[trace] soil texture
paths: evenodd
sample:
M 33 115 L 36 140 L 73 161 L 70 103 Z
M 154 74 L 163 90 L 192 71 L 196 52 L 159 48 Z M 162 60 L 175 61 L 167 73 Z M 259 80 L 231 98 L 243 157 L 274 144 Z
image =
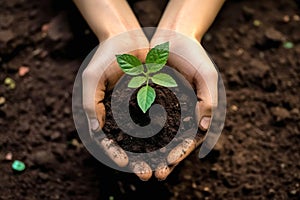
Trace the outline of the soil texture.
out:
M 299 95 L 300 83 L 300 5 L 298 0 L 254 0 L 250 1 L 242 0 L 227 1 L 202 41 L 204 47 L 218 66 L 226 87 L 227 97 L 227 116 L 224 129 L 220 139 L 212 152 L 203 159 L 199 160 L 197 150 L 175 168 L 166 181 L 160 182 L 154 179 L 143 183 L 133 174 L 115 171 L 103 165 L 93 158 L 81 143 L 73 122 L 71 105 L 73 84 L 80 65 L 84 58 L 97 44 L 97 40 L 71 1 L 47 0 L 41 1 L 19 0 L 1 0 L 0 6 L 0 199 L 7 200 L 19 199 L 30 200 L 41 199 L 100 200 L 115 199 L 143 199 L 150 194 L 156 199 L 228 199 L 271 200 L 300 199 L 300 99 Z M 139 1 L 129 0 L 130 4 L 137 16 L 142 26 L 156 26 L 167 3 L 166 0 L 149 0 Z M 26 164 L 26 170 L 20 173 L 14 173 L 11 167 L 14 160 L 20 160 Z

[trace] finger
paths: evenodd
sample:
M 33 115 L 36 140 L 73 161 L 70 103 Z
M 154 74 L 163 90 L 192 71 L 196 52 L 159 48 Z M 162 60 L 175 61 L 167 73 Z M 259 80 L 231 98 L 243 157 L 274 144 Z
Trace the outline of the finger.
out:
M 92 128 L 92 130 L 96 131 L 100 131 L 104 126 L 105 122 L 106 111 L 105 110 L 105 105 L 101 102 L 96 102 L 95 105 L 96 108 L 94 109 L 96 110 L 97 122 L 99 123 L 97 127 L 95 124 Z
M 103 73 L 103 74 L 98 83 L 97 89 L 95 93 L 95 107 L 97 119 L 98 120 L 100 124 L 97 130 L 98 131 L 102 129 L 105 123 L 105 118 L 106 114 L 105 107 L 103 101 L 105 97 L 105 91 L 107 90 L 106 86 L 107 86 L 106 82 L 110 78 L 106 75 L 111 73 L 107 73 L 107 70 L 113 68 L 113 66 L 109 68 Z M 128 165 L 129 161 L 129 159 L 125 151 L 114 141 L 112 139 L 104 138 L 99 142 L 104 151 L 108 156 L 108 157 L 112 160 L 120 167 L 124 167 Z M 117 73 L 118 72 L 116 72 L 114 77 L 117 81 L 121 73 Z
M 212 110 L 217 104 L 217 86 L 218 74 L 213 63 L 202 46 L 196 41 L 186 37 L 179 34 L 174 33 L 173 38 L 170 42 L 170 53 L 168 61 L 168 64 L 173 67 L 181 73 L 195 88 L 197 93 L 198 103 L 196 106 L 196 112 L 198 119 L 199 124 L 199 128 L 203 130 L 207 130 L 210 124 L 212 114 Z M 171 33 L 162 31 L 161 35 L 162 34 L 171 34 Z M 154 44 L 158 41 L 153 40 Z M 160 42 L 160 37 L 157 38 Z
M 82 81 L 83 107 L 85 111 L 88 118 L 90 127 L 100 129 L 104 124 L 105 114 L 103 105 L 96 105 L 103 101 L 104 97 L 105 91 L 112 89 L 118 80 L 123 74 L 116 61 L 115 54 L 121 54 L 127 52 L 133 52 L 137 50 L 129 48 L 127 44 L 123 41 L 121 37 L 117 37 L 113 40 L 109 40 L 102 42 L 90 61 L 87 68 L 84 71 L 82 75 Z M 96 112 L 95 109 L 97 107 L 101 110 Z M 97 124 L 97 120 L 96 122 L 97 116 L 99 120 Z M 138 34 L 138 38 L 142 37 Z
M 96 100 L 95 96 L 97 97 L 97 101 L 99 101 L 104 98 L 104 94 L 105 88 L 103 88 L 99 90 L 97 90 L 99 80 L 102 75 L 103 75 L 104 71 L 103 64 L 103 60 L 99 59 L 101 55 L 101 48 L 98 48 L 88 65 L 88 67 L 83 71 L 82 78 L 82 101 L 83 107 L 88 119 L 90 129 L 93 131 L 98 131 L 100 127 L 100 124 L 97 118 L 97 114 L 95 110 L 95 100 Z M 105 121 L 101 121 L 103 127 L 103 122 Z M 99 94 L 96 94 L 96 90 L 97 92 Z
M 173 165 L 171 166 L 167 165 L 167 163 L 160 163 L 156 169 L 155 172 L 155 176 L 158 180 L 162 181 L 166 179 L 168 176 L 173 170 L 176 166 L 177 165 Z
M 95 131 L 99 131 L 104 127 L 105 121 L 106 112 L 105 110 L 105 106 L 103 102 L 103 101 L 105 97 L 105 84 L 102 82 L 104 82 L 101 77 L 98 83 L 97 90 L 96 88 L 94 99 L 95 110 L 97 119 L 99 123 L 99 125 L 96 129 L 96 127 L 93 127 L 94 132 Z
M 167 158 L 167 161 L 169 165 L 175 165 L 179 163 L 181 161 L 188 155 L 189 155 L 192 150 L 195 149 L 196 144 L 194 140 L 189 138 L 185 138 L 183 142 L 178 145 L 173 149 L 172 149 Z
M 196 89 L 197 97 L 198 101 L 196 105 L 196 115 L 199 122 L 199 128 L 205 131 L 206 130 L 208 129 L 210 124 L 212 115 L 213 109 L 217 107 L 217 95 L 218 97 L 217 90 L 217 86 L 218 76 L 217 72 L 214 67 L 209 70 L 211 71 L 207 71 L 201 74 L 200 73 L 196 73 L 194 77 L 194 83 L 196 87 Z
M 142 161 L 138 161 L 134 162 L 131 162 L 130 165 L 131 170 L 143 181 L 147 181 L 151 178 L 152 174 L 152 171 L 150 167 L 146 162 Z
M 167 160 L 168 165 L 176 165 L 179 163 L 189 155 L 193 150 L 199 146 L 202 141 L 202 138 L 198 137 L 194 137 L 196 138 L 187 138 L 185 139 L 179 144 L 174 148 L 172 149 L 168 155 Z
M 129 160 L 127 155 L 124 150 L 115 143 L 112 139 L 104 138 L 103 140 L 97 141 L 103 149 L 104 151 L 110 159 L 114 161 L 119 167 L 124 167 L 128 165 Z
M 96 84 L 93 82 L 96 82 L 94 77 L 91 77 L 87 72 L 83 74 L 82 82 L 82 93 L 83 97 L 82 98 L 83 104 L 83 108 L 87 116 L 89 127 L 92 131 L 96 131 L 99 129 L 100 125 L 99 121 L 98 121 L 96 112 L 95 111 L 95 97 L 94 99 L 97 83 Z

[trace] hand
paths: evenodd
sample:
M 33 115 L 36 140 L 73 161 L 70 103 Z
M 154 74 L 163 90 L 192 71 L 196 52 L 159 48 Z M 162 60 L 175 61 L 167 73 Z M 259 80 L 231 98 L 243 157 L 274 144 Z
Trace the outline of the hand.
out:
M 105 118 L 105 108 L 102 102 L 106 91 L 112 89 L 118 80 L 123 74 L 116 61 L 115 55 L 120 54 L 129 53 L 134 55 L 142 61 L 144 60 L 149 49 L 149 43 L 142 30 L 134 14 L 128 4 L 126 0 L 73 0 L 98 38 L 101 43 L 95 54 L 87 67 L 83 73 L 83 106 L 88 118 L 90 128 L 94 131 L 98 131 L 104 126 Z M 128 165 L 135 174 L 142 180 L 148 180 L 152 175 L 152 170 L 145 162 L 141 161 L 130 163 L 124 150 L 122 149 L 112 140 L 105 138 L 98 142 L 107 154 L 118 166 L 123 167 Z
M 110 37 L 117 34 L 136 29 L 139 25 L 133 13 L 125 0 L 120 1 L 102 0 L 74 0 L 79 9 L 100 41 L 102 41 L 93 58 L 83 73 L 83 105 L 87 115 L 91 130 L 97 131 L 103 127 L 105 119 L 105 108 L 102 102 L 106 91 L 113 88 L 122 73 L 115 60 L 115 54 L 131 53 L 143 61 L 149 48 L 148 40 L 142 34 L 134 35 L 126 34 L 119 37 Z M 217 74 L 210 60 L 199 43 L 189 40 L 184 37 L 177 37 L 173 35 L 164 35 L 159 32 L 157 32 L 151 43 L 152 47 L 169 40 L 171 47 L 171 53 L 169 59 L 169 65 L 181 72 L 190 83 L 194 84 L 198 97 L 197 110 L 198 116 L 201 120 L 199 126 L 204 130 L 208 128 L 210 122 L 211 112 L 211 108 L 216 105 L 216 94 Z M 160 22 L 159 27 L 182 30 L 181 32 L 199 40 L 213 20 L 217 12 L 220 8 L 224 0 L 219 0 L 212 3 L 208 0 L 199 1 L 195 0 L 188 1 L 170 1 Z M 133 171 L 143 180 L 148 180 L 152 175 L 152 171 L 148 164 L 143 161 L 128 164 L 128 158 L 125 152 L 111 140 L 107 139 L 103 139 L 100 144 L 111 159 L 119 166 L 123 167 L 129 165 Z M 165 162 L 158 167 L 155 173 L 156 177 L 160 179 L 165 179 L 175 166 L 199 145 L 200 141 L 188 140 L 173 149 L 170 153 Z M 187 153 L 181 155 L 182 150 Z M 147 46 L 147 51 L 143 48 Z M 94 94 L 96 98 L 91 98 Z M 205 80 L 206 76 L 209 80 Z
M 117 63 L 115 55 L 120 54 L 128 53 L 138 57 L 141 61 L 145 60 L 147 52 L 149 51 L 149 43 L 141 29 L 134 31 L 130 31 L 108 39 L 100 43 L 100 44 L 92 59 L 84 71 L 82 76 L 83 92 L 83 106 L 87 116 L 90 129 L 95 132 L 100 131 L 103 127 L 105 123 L 105 107 L 103 103 L 103 100 L 105 96 L 105 92 L 111 90 L 123 74 L 123 73 Z M 152 175 L 152 171 L 148 164 L 142 161 L 129 164 L 129 160 L 124 150 L 116 144 L 113 140 L 106 138 L 97 141 L 109 157 L 120 167 L 124 167 L 128 165 L 135 174 L 142 180 L 148 180 Z
M 157 30 L 151 41 L 150 46 L 153 47 L 159 44 L 169 41 L 170 43 L 170 53 L 168 61 L 168 65 L 172 67 L 182 74 L 186 79 L 195 89 L 198 101 L 196 107 L 196 115 L 199 120 L 199 128 L 204 131 L 208 129 L 210 124 L 212 113 L 212 109 L 217 106 L 217 88 L 218 74 L 212 62 L 199 42 L 196 38 L 191 37 L 168 30 Z M 164 180 L 169 175 L 176 165 L 189 155 L 202 141 L 199 139 L 188 138 L 172 150 L 166 158 L 166 162 L 161 164 L 156 170 L 155 175 L 158 179 Z

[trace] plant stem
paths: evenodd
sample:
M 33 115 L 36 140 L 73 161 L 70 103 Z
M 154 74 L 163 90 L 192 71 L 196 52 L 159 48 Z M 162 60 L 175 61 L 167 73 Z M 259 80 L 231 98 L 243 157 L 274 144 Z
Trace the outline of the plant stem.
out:
M 148 86 L 149 82 L 149 74 L 147 72 L 146 77 L 146 86 Z
M 149 82 L 149 74 L 148 70 L 145 72 L 142 73 L 146 76 L 146 86 L 148 86 Z

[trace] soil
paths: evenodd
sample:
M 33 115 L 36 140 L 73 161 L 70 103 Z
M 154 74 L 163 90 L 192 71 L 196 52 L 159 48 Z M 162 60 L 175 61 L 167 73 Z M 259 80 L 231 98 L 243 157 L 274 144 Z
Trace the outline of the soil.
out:
M 72 88 L 78 68 L 86 55 L 98 42 L 71 1 L 46 0 L 42 1 L 16 0 L 2 0 L 0 4 L 0 77 L 0 95 L 1 99 L 0 108 L 0 199 L 70 199 L 74 200 L 87 199 L 140 199 L 149 194 L 158 199 L 300 199 L 300 112 L 299 108 L 300 68 L 300 20 L 299 0 L 260 1 L 256 0 L 249 1 L 243 0 L 227 1 L 215 22 L 201 42 L 220 69 L 225 85 L 227 94 L 227 117 L 222 135 L 215 148 L 206 158 L 199 160 L 195 151 L 175 169 L 166 181 L 159 182 L 152 178 L 149 182 L 141 182 L 135 175 L 116 171 L 104 166 L 91 156 L 80 142 L 72 119 L 71 104 Z M 133 1 L 129 1 L 142 25 L 156 26 L 167 1 Z M 26 170 L 21 173 L 14 173 L 11 168 L 12 161 L 6 156 L 11 151 L 14 160 L 22 160 L 26 165 Z M 11 89 L 2 83 L 7 76 L 16 81 L 16 89 Z M 28 67 L 29 71 L 26 75 L 19 72 L 21 66 Z M 293 48 L 285 48 L 285 42 L 293 42 Z
M 144 153 L 154 151 L 159 149 L 167 145 L 175 136 L 179 127 L 180 121 L 180 108 L 179 103 L 175 95 L 171 91 L 166 88 L 161 87 L 156 85 L 150 85 L 155 89 L 157 97 L 153 104 L 158 104 L 163 106 L 166 110 L 167 115 L 167 119 L 165 124 L 160 132 L 151 137 L 143 138 L 133 137 L 122 131 L 118 126 L 114 119 L 111 107 L 111 95 L 107 95 L 107 98 L 104 100 L 107 113 L 106 124 L 105 122 L 104 130 L 107 136 L 115 140 L 124 150 L 137 153 Z M 152 120 L 149 115 L 149 110 L 145 113 L 142 112 L 137 103 L 137 99 L 136 97 L 138 88 L 131 97 L 129 104 L 129 109 L 130 115 L 134 123 L 138 124 L 140 126 L 145 126 L 150 124 Z M 118 94 L 118 100 L 120 100 L 115 103 L 122 108 L 125 103 L 124 102 L 125 97 Z M 125 88 L 124 93 L 125 95 L 129 93 L 130 88 Z M 128 132 L 136 130 L 133 127 L 128 128 Z M 121 115 L 120 118 L 124 119 L 125 115 Z M 159 126 L 158 122 L 156 126 Z M 156 120 L 159 122 L 159 119 Z
M 156 97 L 150 110 L 145 113 L 139 108 L 137 101 L 137 93 L 139 89 L 133 89 L 126 87 L 127 85 L 123 81 L 119 83 L 118 89 L 114 90 L 114 94 L 110 91 L 106 96 L 104 102 L 106 109 L 106 121 L 103 129 L 108 138 L 112 139 L 126 151 L 137 153 L 145 153 L 154 152 L 150 158 L 153 165 L 152 168 L 155 169 L 169 153 L 173 148 L 183 141 L 184 138 L 199 139 L 203 139 L 205 132 L 198 130 L 194 111 L 196 104 L 196 95 L 194 99 L 188 93 L 193 92 L 192 88 L 183 87 L 181 82 L 180 84 L 178 80 L 176 82 L 181 87 L 176 87 L 172 90 L 152 83 L 149 85 L 156 90 Z M 159 105 L 166 110 L 162 113 L 158 110 L 150 111 L 155 106 Z M 112 101 L 111 101 L 113 94 L 116 100 L 113 104 L 117 106 L 112 113 Z M 118 127 L 118 123 L 114 120 L 119 118 L 124 127 L 124 129 Z M 130 161 L 139 159 L 145 160 L 136 155 L 128 158 Z M 128 107 L 127 99 L 130 99 L 129 104 L 129 117 L 123 108 Z M 136 128 L 136 125 L 143 127 L 148 126 L 147 130 Z M 196 135 L 187 134 L 187 132 L 192 132 Z M 164 114 L 166 114 L 165 120 L 164 118 Z M 135 132 L 135 136 L 131 134 Z M 129 81 L 131 77 L 127 80 Z

